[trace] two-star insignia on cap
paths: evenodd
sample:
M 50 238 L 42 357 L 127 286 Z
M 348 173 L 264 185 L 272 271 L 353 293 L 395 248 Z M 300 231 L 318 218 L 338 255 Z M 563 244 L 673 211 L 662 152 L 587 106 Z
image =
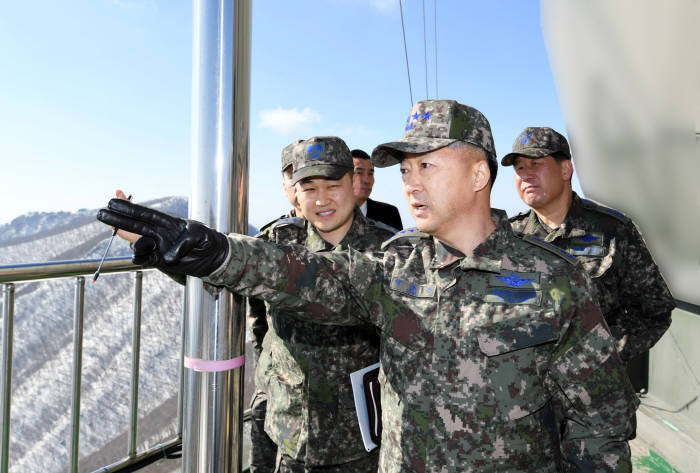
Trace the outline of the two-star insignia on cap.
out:
M 431 111 L 422 114 L 417 112 L 412 115 L 409 115 L 405 129 L 406 130 L 411 130 L 414 126 L 415 122 L 419 121 L 425 121 L 429 119 L 432 115 Z

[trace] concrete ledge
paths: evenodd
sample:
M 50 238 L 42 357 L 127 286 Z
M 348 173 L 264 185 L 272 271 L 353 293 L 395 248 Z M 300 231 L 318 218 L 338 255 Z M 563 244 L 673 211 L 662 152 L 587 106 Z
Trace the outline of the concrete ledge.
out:
M 668 412 L 660 409 L 672 410 L 672 406 L 667 406 L 661 401 L 651 396 L 646 396 L 641 399 L 642 403 L 637 413 L 637 438 L 630 442 L 632 453 L 634 471 L 639 472 L 670 473 L 674 472 L 685 473 L 697 473 L 700 469 L 700 425 L 682 412 L 676 413 Z

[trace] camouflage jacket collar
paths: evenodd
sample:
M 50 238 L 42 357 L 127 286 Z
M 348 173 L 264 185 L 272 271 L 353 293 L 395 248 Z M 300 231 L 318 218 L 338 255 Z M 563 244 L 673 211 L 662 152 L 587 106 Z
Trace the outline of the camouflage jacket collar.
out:
M 367 224 L 366 219 L 362 214 L 359 207 L 355 206 L 354 211 L 353 221 L 350 228 L 339 244 L 334 246 L 322 238 L 313 225 L 307 221 L 306 228 L 307 234 L 305 244 L 306 248 L 314 252 L 325 251 L 331 251 L 335 249 L 341 250 L 345 250 L 349 248 L 356 248 L 360 246 L 363 238 L 367 230 Z
M 453 248 L 434 238 L 435 255 L 431 264 L 432 269 L 446 267 L 459 260 L 458 267 L 463 270 L 474 269 L 497 273 L 501 270 L 504 249 L 507 248 L 506 242 L 514 236 L 506 213 L 498 209 L 491 209 L 491 217 L 496 226 L 495 230 L 481 243 L 475 248 L 471 255 L 465 255 L 458 250 Z
M 584 214 L 584 209 L 580 198 L 576 193 L 572 191 L 572 203 L 563 222 L 558 226 L 552 229 L 543 223 L 534 210 L 530 210 L 523 233 L 538 236 L 542 238 L 547 242 L 551 242 L 559 238 L 570 238 L 583 236 L 586 234 Z

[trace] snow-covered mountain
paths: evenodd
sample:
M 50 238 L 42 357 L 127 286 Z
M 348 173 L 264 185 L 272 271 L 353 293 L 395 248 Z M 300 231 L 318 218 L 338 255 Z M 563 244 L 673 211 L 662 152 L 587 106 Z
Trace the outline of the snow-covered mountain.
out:
M 75 278 L 39 282 L 17 283 L 15 297 L 11 419 L 10 472 L 63 472 L 69 470 L 73 313 Z M 92 471 L 122 458 L 127 454 L 128 443 L 132 322 L 134 273 L 122 274 L 102 274 L 95 285 L 86 277 L 83 346 L 80 432 L 80 471 Z M 175 436 L 176 426 L 183 288 L 158 271 L 145 271 L 143 281 L 138 438 L 139 450 Z M 95 219 L 96 210 L 83 210 L 77 212 L 35 213 L 26 214 L 0 227 L 0 265 L 50 261 L 100 258 L 111 234 L 110 229 Z M 187 200 L 180 197 L 168 197 L 144 203 L 167 213 L 183 216 L 187 214 Z M 131 254 L 126 242 L 116 237 L 108 256 L 126 256 Z

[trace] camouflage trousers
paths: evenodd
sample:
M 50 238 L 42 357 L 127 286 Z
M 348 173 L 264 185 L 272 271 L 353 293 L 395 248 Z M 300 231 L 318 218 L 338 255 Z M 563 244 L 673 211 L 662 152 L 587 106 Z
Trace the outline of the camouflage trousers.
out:
M 277 445 L 270 438 L 264 430 L 264 426 L 266 413 L 267 397 L 263 392 L 257 391 L 254 396 L 251 403 L 251 434 L 250 473 L 273 473 L 275 469 L 277 453 Z
M 302 462 L 295 460 L 290 457 L 279 452 L 277 458 L 277 465 L 274 473 L 372 473 L 377 472 L 378 468 L 379 448 L 378 447 L 361 459 L 341 464 L 311 467 Z

